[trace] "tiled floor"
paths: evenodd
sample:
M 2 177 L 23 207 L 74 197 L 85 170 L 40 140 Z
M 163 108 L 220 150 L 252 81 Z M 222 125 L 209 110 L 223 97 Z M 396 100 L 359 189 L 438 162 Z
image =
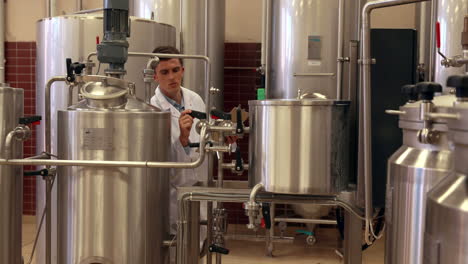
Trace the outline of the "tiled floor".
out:
M 339 256 L 335 253 L 335 249 L 338 245 L 337 238 L 337 233 L 335 229 L 329 228 L 318 229 L 317 234 L 317 243 L 311 247 L 305 244 L 305 236 L 301 235 L 294 235 L 294 228 L 289 228 L 287 236 L 294 237 L 294 241 L 290 240 L 281 241 L 275 243 L 274 257 L 265 257 L 265 242 L 261 241 L 232 240 L 232 239 L 227 240 L 227 247 L 232 252 L 228 255 L 223 257 L 223 264 L 256 264 L 277 263 L 300 264 L 338 264 L 342 262 Z M 25 216 L 23 219 L 23 254 L 26 264 L 27 264 L 32 250 L 36 230 L 35 217 Z M 363 253 L 363 264 L 379 264 L 384 263 L 384 239 L 381 239 Z M 246 234 L 245 227 L 241 225 L 231 225 L 228 232 L 237 236 Z

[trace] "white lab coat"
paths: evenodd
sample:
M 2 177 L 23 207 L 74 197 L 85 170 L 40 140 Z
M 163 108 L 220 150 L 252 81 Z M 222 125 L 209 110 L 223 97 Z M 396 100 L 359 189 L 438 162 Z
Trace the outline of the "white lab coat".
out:
M 177 187 L 186 186 L 191 186 L 200 181 L 206 181 L 208 174 L 208 163 L 206 159 L 200 167 L 193 169 L 171 169 L 170 174 L 170 217 L 171 233 L 175 234 L 177 230 L 176 223 L 178 217 L 177 198 Z M 170 111 L 172 116 L 171 121 L 172 161 L 183 162 L 188 162 L 195 161 L 199 155 L 195 150 L 197 149 L 191 149 L 188 156 L 186 152 L 179 140 L 180 132 L 179 123 L 180 111 L 167 101 L 158 86 L 156 89 L 155 94 L 151 99 L 151 104 L 159 108 L 163 111 Z M 205 104 L 200 96 L 196 93 L 185 88 L 181 87 L 184 104 L 185 109 L 189 109 L 204 112 L 206 111 Z M 189 142 L 196 143 L 200 141 L 200 137 L 195 128 L 199 119 L 195 119 L 190 133 Z M 206 219 L 206 203 L 201 203 L 201 209 L 200 216 L 202 219 Z M 204 235 L 201 235 L 201 239 L 204 239 Z

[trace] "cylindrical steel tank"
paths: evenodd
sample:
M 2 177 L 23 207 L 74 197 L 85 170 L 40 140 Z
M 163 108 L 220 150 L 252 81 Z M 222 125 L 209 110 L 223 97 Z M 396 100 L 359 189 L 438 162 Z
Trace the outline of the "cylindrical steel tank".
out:
M 249 101 L 250 121 L 249 150 L 249 179 L 252 186 L 257 183 L 263 183 L 266 191 L 291 194 L 337 194 L 347 188 L 349 177 L 349 101 L 339 101 L 323 99 L 312 99 L 294 100 L 275 100 Z
M 211 86 L 218 88 L 220 92 L 212 95 L 212 104 L 219 109 L 223 110 L 224 68 L 225 15 L 225 0 L 209 0 L 205 1 L 181 0 L 134 0 L 131 4 L 131 13 L 135 16 L 154 20 L 161 23 L 166 23 L 175 26 L 178 33 L 178 41 L 177 46 L 183 54 L 205 55 L 209 57 L 211 61 Z M 206 86 L 205 71 L 205 65 L 203 61 L 184 60 L 185 70 L 183 84 L 184 87 L 194 91 L 206 100 L 204 91 Z
M 428 192 L 439 182 L 450 173 L 453 166 L 453 156 L 448 139 L 447 124 L 443 119 L 432 124 L 432 128 L 440 133 L 438 140 L 432 144 L 421 143 L 418 139 L 418 134 L 423 128 L 424 123 L 420 117 L 421 101 L 417 101 L 406 104 L 399 109 L 406 113 L 400 116 L 399 126 L 403 131 L 403 144 L 390 158 L 388 162 L 388 168 L 385 218 L 386 222 L 386 239 L 385 264 L 423 264 L 423 240 L 426 206 L 426 197 Z M 455 100 L 453 95 L 435 97 L 433 101 L 435 112 L 447 112 Z
M 58 176 L 58 256 L 57 263 L 70 264 L 167 263 L 168 248 L 163 246 L 163 240 L 169 240 L 169 177 L 167 169 L 147 168 L 89 167 L 59 167 Z M 126 82 L 118 79 L 109 79 L 105 82 L 88 82 L 82 89 L 82 94 L 87 98 L 75 105 L 58 112 L 58 155 L 60 159 L 95 160 L 165 161 L 169 160 L 171 115 L 128 95 L 119 94 L 126 86 Z M 114 99 L 101 100 L 96 98 L 118 94 Z
M 358 41 L 359 1 L 327 0 L 306 1 L 274 0 L 271 3 L 271 20 L 269 24 L 271 34 L 268 46 L 267 99 L 289 99 L 296 98 L 299 89 L 305 92 L 316 92 L 324 94 L 329 98 L 337 98 L 338 85 L 344 98 L 350 98 L 357 77 L 342 73 L 348 71 L 350 66 L 355 66 L 356 61 L 343 62 L 343 71 L 338 65 L 337 60 L 341 60 L 345 57 L 356 58 L 357 46 L 350 41 Z
M 424 236 L 424 264 L 443 264 L 447 263 L 456 264 L 461 264 L 468 263 L 468 167 L 468 112 L 467 95 L 468 87 L 461 87 L 465 89 L 463 99 L 456 102 L 451 112 L 456 115 L 458 115 L 458 119 L 452 119 L 448 120 L 449 136 L 454 145 L 454 151 L 453 155 L 454 163 L 454 169 L 452 173 L 438 184 L 428 195 L 427 205 L 426 224 Z M 465 84 L 468 79 L 465 77 Z
M 0 263 L 22 264 L 22 232 L 23 186 L 23 171 L 22 166 L 14 166 L 0 165 Z M 5 140 L 9 132 L 13 131 L 18 124 L 20 117 L 23 117 L 24 93 L 22 89 L 12 88 L 7 84 L 0 84 L 0 118 L 1 122 L 0 129 L 0 158 L 23 158 L 23 144 L 15 139 L 13 139 L 11 151 L 11 157 L 6 157 Z
M 41 115 L 45 114 L 44 96 L 46 82 L 54 76 L 66 74 L 65 58 L 71 58 L 75 61 L 84 61 L 90 52 L 96 51 L 96 35 L 102 39 L 103 29 L 102 15 L 69 15 L 42 19 L 37 24 L 37 48 L 36 77 L 37 81 L 36 90 L 36 112 Z M 131 35 L 128 40 L 130 46 L 128 51 L 143 52 L 151 52 L 158 45 L 175 45 L 175 31 L 174 27 L 149 20 L 131 17 Z M 68 87 L 63 83 L 57 83 L 52 86 L 51 97 L 51 120 L 52 152 L 57 154 L 57 110 L 66 110 L 69 91 Z M 136 96 L 143 99 L 144 93 L 143 70 L 146 66 L 147 58 L 129 57 L 125 67 L 128 74 L 123 78 L 136 84 Z M 37 214 L 41 216 L 45 203 L 45 185 L 42 179 L 37 180 Z M 37 150 L 41 153 L 44 149 L 44 142 L 45 124 L 43 123 L 38 127 L 37 140 Z M 44 232 L 42 232 L 38 246 L 37 257 L 38 263 L 43 263 L 45 254 L 44 241 Z M 52 232 L 52 237 L 56 238 L 56 204 L 53 203 L 52 208 Z M 53 263 L 55 263 L 56 255 L 57 241 L 53 239 L 52 255 Z M 58 200 L 55 186 L 52 195 L 52 201 Z M 98 63 L 93 71 L 97 72 L 99 65 L 95 56 L 93 61 Z M 101 64 L 100 70 L 102 74 L 106 66 Z

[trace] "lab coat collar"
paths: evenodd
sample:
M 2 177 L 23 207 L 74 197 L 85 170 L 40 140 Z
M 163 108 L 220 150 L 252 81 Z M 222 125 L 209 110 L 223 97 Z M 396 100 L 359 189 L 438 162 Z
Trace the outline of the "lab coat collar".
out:
M 158 86 L 156 89 L 155 93 L 157 101 L 158 101 L 160 106 L 161 106 L 161 110 L 167 111 L 171 111 L 171 114 L 175 116 L 180 116 L 180 112 L 173 105 L 168 102 Z M 193 102 L 192 98 L 189 93 L 188 89 L 181 87 L 183 99 L 184 101 L 185 109 L 193 109 Z

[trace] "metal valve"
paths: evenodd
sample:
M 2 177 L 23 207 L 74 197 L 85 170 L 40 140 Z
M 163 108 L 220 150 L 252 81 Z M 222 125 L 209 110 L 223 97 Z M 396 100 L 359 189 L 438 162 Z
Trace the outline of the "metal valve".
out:
M 431 102 L 434 98 L 435 93 L 442 92 L 442 87 L 440 84 L 433 82 L 421 82 L 416 85 L 416 88 L 422 101 L 420 107 L 420 118 L 423 122 L 423 129 L 419 131 L 417 135 L 419 142 L 426 144 L 435 144 L 439 140 L 440 136 L 439 131 L 434 130 L 432 126 L 432 118 L 428 114 L 433 113 L 434 104 Z

